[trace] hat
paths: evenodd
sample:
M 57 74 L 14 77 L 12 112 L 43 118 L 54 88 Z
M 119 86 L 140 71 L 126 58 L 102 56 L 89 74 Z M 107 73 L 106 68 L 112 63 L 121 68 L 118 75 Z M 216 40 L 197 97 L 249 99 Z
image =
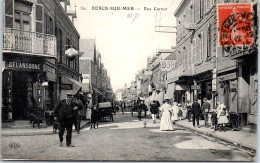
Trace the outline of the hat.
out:
M 67 93 L 67 97 L 72 97 L 75 96 L 71 93 Z
M 170 100 L 170 98 L 166 96 L 165 95 L 164 100 Z

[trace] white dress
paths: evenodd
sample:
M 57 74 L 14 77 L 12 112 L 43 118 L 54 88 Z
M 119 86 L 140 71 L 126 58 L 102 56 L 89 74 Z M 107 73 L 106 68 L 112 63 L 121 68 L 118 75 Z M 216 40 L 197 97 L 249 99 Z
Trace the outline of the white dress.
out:
M 160 108 L 160 112 L 161 110 L 162 114 L 160 125 L 160 130 L 164 131 L 167 130 L 173 130 L 173 125 L 171 119 L 171 106 L 168 104 L 167 103 L 163 104 Z
M 178 106 L 174 105 L 173 107 L 172 105 L 173 114 L 171 120 L 173 121 L 177 121 L 178 119 L 178 114 L 179 110 Z

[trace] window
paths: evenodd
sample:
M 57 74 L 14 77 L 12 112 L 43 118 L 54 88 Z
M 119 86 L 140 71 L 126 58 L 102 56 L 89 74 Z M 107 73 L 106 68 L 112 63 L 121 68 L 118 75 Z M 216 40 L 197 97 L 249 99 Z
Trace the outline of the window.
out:
M 62 63 L 63 49 L 63 41 L 62 36 L 63 38 L 62 34 L 62 30 L 60 28 L 59 30 L 59 37 L 58 35 L 59 43 L 59 57 L 60 55 L 59 60 L 60 58 L 59 63 Z
M 205 3 L 204 8 L 206 14 L 215 4 L 215 0 L 205 0 Z
M 18 13 L 17 11 L 15 14 L 15 29 L 21 29 L 20 15 L 19 11 Z
M 196 38 L 194 38 L 192 43 L 193 47 L 193 63 L 197 62 L 196 61 Z
M 190 9 L 190 20 L 189 20 L 191 24 L 193 21 L 193 6 L 191 4 Z

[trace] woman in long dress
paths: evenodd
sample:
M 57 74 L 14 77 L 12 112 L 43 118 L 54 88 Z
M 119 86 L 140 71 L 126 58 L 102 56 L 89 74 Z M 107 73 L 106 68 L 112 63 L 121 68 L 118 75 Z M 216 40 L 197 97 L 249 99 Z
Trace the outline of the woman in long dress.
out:
M 160 130 L 165 131 L 169 130 L 173 130 L 173 125 L 171 119 L 171 114 L 172 112 L 171 105 L 169 105 L 170 100 L 169 99 L 165 99 L 165 103 L 160 107 L 160 112 L 161 110 L 162 114 L 160 125 Z

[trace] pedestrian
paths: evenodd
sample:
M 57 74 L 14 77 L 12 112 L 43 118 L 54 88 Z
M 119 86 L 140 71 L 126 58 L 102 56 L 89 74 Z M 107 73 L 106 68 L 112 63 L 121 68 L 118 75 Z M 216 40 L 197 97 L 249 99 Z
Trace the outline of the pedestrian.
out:
M 221 104 L 220 104 L 217 115 L 218 121 L 218 125 L 220 126 L 220 130 L 225 132 L 225 126 L 228 122 L 229 123 L 227 116 L 228 116 L 228 113 L 226 109 L 226 107 L 223 103 Z
M 161 105 L 159 101 L 157 100 L 156 99 L 157 106 L 160 107 Z M 157 114 L 157 118 L 160 118 L 159 111 Z M 169 100 L 169 102 L 170 102 L 170 101 Z
M 165 131 L 169 130 L 173 130 L 173 125 L 171 120 L 172 108 L 170 104 L 169 106 L 170 99 L 166 98 L 165 100 L 165 104 L 164 104 L 160 107 L 160 111 L 162 112 L 161 122 L 160 123 L 160 130 Z
M 99 117 L 98 109 L 97 105 L 94 105 L 92 109 L 91 120 L 91 124 L 90 129 L 94 128 L 95 130 L 97 126 L 98 129 L 98 125 Z
M 220 107 L 221 102 L 217 102 L 217 104 L 216 108 L 213 109 L 212 114 L 212 118 L 211 116 L 212 120 L 212 124 L 211 128 L 213 129 L 214 127 L 215 132 L 217 130 L 218 126 L 217 121 L 218 123 L 217 118 L 217 112 L 219 109 L 219 105 Z
M 176 105 L 178 105 L 177 102 L 173 102 L 172 110 L 172 114 L 171 119 L 174 123 L 177 121 L 178 121 L 178 119 L 179 107 Z
M 156 115 L 159 111 L 159 106 L 157 104 L 156 100 L 153 100 L 150 105 L 150 113 L 151 111 L 153 123 L 156 123 Z
M 183 111 L 180 103 L 178 105 L 178 114 L 177 112 L 178 116 L 178 120 L 182 120 L 183 115 Z
M 199 125 L 200 111 L 200 104 L 199 104 L 197 99 L 195 99 L 193 104 L 192 105 L 193 122 L 193 127 L 195 127 L 195 119 L 197 121 L 197 125 L 198 129 L 200 126 Z
M 206 98 L 204 98 L 203 101 L 203 103 L 201 107 L 201 112 L 203 116 L 205 123 L 205 127 L 208 127 L 207 120 L 208 122 L 208 116 L 210 108 L 210 104 L 208 103 Z
M 76 97 L 75 101 L 78 107 L 78 110 L 74 112 L 75 114 L 74 113 L 75 118 L 74 122 L 75 126 L 75 129 L 79 135 L 80 133 L 80 126 L 83 113 L 83 112 L 85 109 L 84 105 L 81 99 L 80 100 L 80 96 L 79 93 Z
M 67 135 L 66 136 L 66 143 L 67 147 L 73 147 L 75 146 L 71 144 L 72 134 L 72 127 L 74 119 L 74 112 L 78 110 L 77 104 L 72 101 L 73 95 L 68 93 L 65 100 L 62 100 L 57 103 L 54 108 L 54 120 L 59 122 L 60 124 L 59 138 L 60 142 L 60 146 L 62 146 L 64 132 L 66 128 Z
M 191 122 L 191 107 L 192 105 L 188 99 L 186 104 L 185 104 L 187 111 L 187 117 L 189 122 Z
M 137 105 L 138 117 L 139 121 L 141 121 L 141 114 L 143 109 L 142 106 L 140 98 L 139 97 L 137 101 Z
M 126 107 L 126 106 L 125 102 L 122 102 L 121 104 L 122 114 L 124 114 L 124 110 Z

